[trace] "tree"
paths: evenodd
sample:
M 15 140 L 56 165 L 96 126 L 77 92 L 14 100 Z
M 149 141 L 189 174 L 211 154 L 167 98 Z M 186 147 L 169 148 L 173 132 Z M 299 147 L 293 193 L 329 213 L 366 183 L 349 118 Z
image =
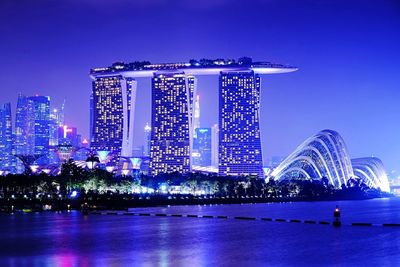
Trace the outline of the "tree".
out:
M 220 185 L 219 181 L 213 180 L 215 181 L 211 182 L 211 192 L 209 193 L 214 194 L 218 194 L 220 191 Z

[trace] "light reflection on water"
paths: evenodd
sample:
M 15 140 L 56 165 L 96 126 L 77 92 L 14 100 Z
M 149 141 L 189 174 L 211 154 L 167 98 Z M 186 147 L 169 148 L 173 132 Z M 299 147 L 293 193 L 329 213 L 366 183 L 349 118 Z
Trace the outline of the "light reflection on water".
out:
M 354 227 L 346 226 L 336 229 L 331 226 L 257 221 L 244 221 L 220 219 L 162 217 L 152 217 L 96 215 L 84 216 L 77 212 L 69 213 L 0 214 L 0 266 L 107 266 L 114 265 L 137 266 L 256 266 L 264 265 L 285 266 L 335 265 L 347 266 L 400 266 L 400 228 L 368 227 Z M 341 207 L 343 222 L 400 223 L 400 199 L 377 199 L 365 201 L 311 202 L 264 204 L 159 207 L 133 209 L 134 212 L 244 216 L 296 219 L 332 220 L 332 213 L 336 203 Z

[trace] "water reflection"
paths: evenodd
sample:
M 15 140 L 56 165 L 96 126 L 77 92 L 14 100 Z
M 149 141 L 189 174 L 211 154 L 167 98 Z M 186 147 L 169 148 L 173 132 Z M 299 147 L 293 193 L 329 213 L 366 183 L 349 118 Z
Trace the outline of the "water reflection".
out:
M 400 231 L 394 228 L 372 227 L 348 227 L 335 228 L 330 226 L 258 221 L 244 221 L 220 219 L 163 217 L 114 216 L 100 215 L 82 216 L 78 211 L 69 213 L 51 213 L 0 215 L 0 236 L 2 243 L 0 251 L 0 266 L 108 266 L 112 265 L 135 266 L 191 266 L 224 265 L 228 266 L 247 265 L 313 265 L 317 259 L 319 265 L 341 265 L 344 261 L 349 265 L 358 265 L 393 266 L 400 265 L 398 254 L 400 250 Z M 347 222 L 357 221 L 374 222 L 400 222 L 400 201 L 396 199 L 382 200 L 327 202 L 313 202 L 274 204 L 240 205 L 183 206 L 135 209 L 135 212 L 240 216 L 245 216 L 324 220 L 332 220 L 332 211 L 336 204 L 340 206 L 343 220 Z

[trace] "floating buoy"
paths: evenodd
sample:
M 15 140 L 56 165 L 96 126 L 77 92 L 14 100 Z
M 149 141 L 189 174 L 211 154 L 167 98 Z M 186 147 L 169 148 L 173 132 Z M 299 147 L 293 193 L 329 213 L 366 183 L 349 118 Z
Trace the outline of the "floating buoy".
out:
M 337 227 L 340 226 L 341 226 L 340 215 L 340 211 L 338 206 L 337 204 L 333 214 L 334 218 L 333 225 Z

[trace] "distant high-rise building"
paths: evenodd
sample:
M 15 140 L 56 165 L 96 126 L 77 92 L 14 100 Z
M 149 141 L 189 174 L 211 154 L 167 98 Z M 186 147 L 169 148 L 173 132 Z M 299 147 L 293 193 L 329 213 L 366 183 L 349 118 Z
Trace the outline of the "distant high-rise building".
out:
M 120 75 L 115 76 L 104 76 L 94 78 L 93 84 L 92 121 L 93 123 L 91 148 L 97 151 L 106 151 L 113 152 L 118 156 L 128 157 L 132 156 L 133 146 L 133 138 L 134 116 L 136 96 L 136 82 L 134 79 Z M 113 163 L 118 163 L 117 160 Z
M 260 130 L 259 122 L 260 104 L 260 76 L 252 70 L 245 70 L 241 71 L 237 71 L 221 72 L 219 80 L 219 123 L 220 127 L 219 138 L 219 174 L 236 176 L 245 175 L 263 175 Z
M 211 140 L 212 136 L 212 132 L 211 128 L 197 128 L 196 131 L 196 136 L 197 136 L 194 140 L 194 142 L 193 149 L 197 151 L 198 156 L 193 158 L 193 165 L 198 166 L 204 167 L 208 167 L 211 166 L 211 154 L 212 144 Z
M 33 155 L 35 147 L 35 121 L 34 106 L 33 102 L 23 95 L 19 95 L 18 98 L 16 111 L 15 130 L 15 150 L 16 154 L 27 155 Z
M 77 134 L 76 137 L 76 144 L 73 145 L 76 147 L 81 147 L 82 141 L 82 135 L 81 134 Z
M 151 128 L 149 124 L 150 123 L 146 123 L 145 128 L 144 126 L 145 140 L 145 144 L 143 148 L 143 156 L 148 156 L 150 155 L 151 139 Z
M 196 89 L 196 81 L 195 77 L 186 75 L 181 73 L 164 73 L 160 72 L 155 74 L 152 80 L 152 113 L 151 152 L 150 170 L 152 175 L 156 175 L 160 173 L 168 173 L 177 171 L 183 173 L 191 171 L 191 152 L 193 128 L 192 124 L 193 112 L 193 99 Z
M 34 140 L 35 145 L 34 154 L 40 155 L 44 155 L 48 153 L 50 141 L 50 124 L 51 126 L 50 117 L 50 97 L 46 96 L 40 96 L 36 95 L 28 98 L 33 104 L 34 110 L 34 134 L 35 142 Z
M 62 108 L 53 108 L 55 109 L 51 110 L 50 117 L 53 121 L 54 120 L 59 127 L 64 125 L 65 124 L 64 117 L 64 104 L 60 107 Z
M 12 154 L 13 141 L 12 128 L 11 103 L 10 102 L 0 106 L 0 171 L 6 171 L 13 172 L 14 162 L 15 162 L 14 158 Z
M 193 127 L 193 137 L 196 138 L 197 136 L 197 134 L 196 129 L 200 128 L 200 96 L 198 95 L 197 94 L 196 99 L 194 105 L 194 110 Z
M 219 129 L 217 124 L 214 124 L 211 128 L 211 166 L 215 168 L 218 168 L 218 164 L 219 160 L 218 161 L 219 155 L 219 148 L 218 144 L 219 140 Z
M 90 101 L 89 106 L 90 112 L 89 112 L 90 117 L 89 134 L 89 138 L 90 142 L 93 142 L 93 136 L 94 126 L 93 128 L 94 122 L 94 106 L 93 93 L 91 93 L 90 96 Z
M 58 123 L 60 126 L 65 124 L 65 105 L 66 101 L 65 98 L 58 113 Z
M 81 142 L 81 136 L 77 134 L 77 128 L 73 127 L 68 127 L 67 125 L 63 125 L 63 126 L 58 128 L 58 144 L 61 145 L 68 145 L 75 147 L 79 147 Z
M 64 113 L 63 111 L 64 107 L 64 103 L 61 108 L 62 109 L 59 109 L 55 108 L 51 110 L 50 117 L 49 127 L 50 135 L 49 145 L 52 146 L 57 146 L 58 144 L 59 135 L 58 134 L 60 126 L 61 128 L 64 124 Z
M 54 111 L 57 109 L 55 109 L 51 112 L 50 116 L 49 127 L 49 146 L 52 147 L 57 146 L 58 144 L 58 129 L 59 127 L 56 120 L 54 118 Z
M 16 109 L 15 128 L 14 151 L 15 155 L 33 155 L 35 151 L 35 121 L 34 106 L 33 102 L 23 95 L 19 94 Z M 23 172 L 26 169 L 19 159 L 16 166 L 17 168 L 16 172 L 19 173 Z

